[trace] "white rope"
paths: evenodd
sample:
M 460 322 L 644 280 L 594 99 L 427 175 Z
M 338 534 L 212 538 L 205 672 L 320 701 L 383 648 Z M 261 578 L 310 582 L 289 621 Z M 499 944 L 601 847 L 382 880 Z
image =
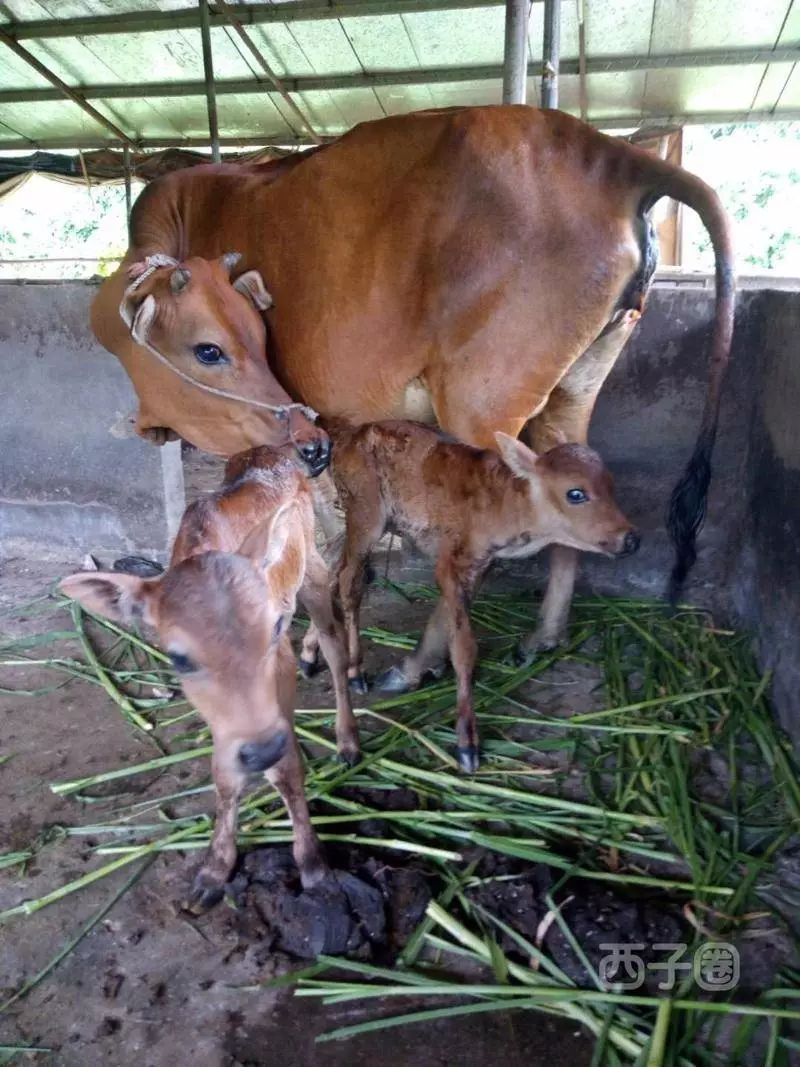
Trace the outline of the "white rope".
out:
M 134 338 L 138 344 L 145 348 L 163 364 L 179 377 L 190 384 L 206 392 L 219 397 L 236 401 L 277 413 L 287 414 L 292 410 L 298 410 L 311 422 L 315 422 L 319 415 L 313 408 L 298 401 L 280 405 L 273 405 L 210 386 L 189 375 L 176 366 L 152 345 L 146 340 L 141 341 Z M 145 267 L 134 279 L 124 292 L 120 308 L 120 315 L 132 332 L 133 319 L 128 306 L 129 299 L 143 283 L 148 278 L 157 270 L 166 267 L 177 268 L 180 261 L 161 253 L 154 253 L 144 259 Z

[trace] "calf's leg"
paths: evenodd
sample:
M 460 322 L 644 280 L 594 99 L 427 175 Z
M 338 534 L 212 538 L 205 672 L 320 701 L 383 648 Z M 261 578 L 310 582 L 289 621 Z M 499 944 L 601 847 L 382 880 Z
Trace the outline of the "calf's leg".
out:
M 304 771 L 301 754 L 295 737 L 292 732 L 290 744 L 284 757 L 264 774 L 275 787 L 284 801 L 293 829 L 293 855 L 300 874 L 302 885 L 306 890 L 324 880 L 330 872 L 324 857 L 320 843 L 311 823 L 304 787 Z
M 479 764 L 479 746 L 477 724 L 472 698 L 472 677 L 476 660 L 477 646 L 472 630 L 469 615 L 470 599 L 478 576 L 475 565 L 470 562 L 460 566 L 455 556 L 446 551 L 440 555 L 436 570 L 436 574 L 447 613 L 450 656 L 457 679 L 457 715 L 456 728 L 458 761 L 462 769 L 468 772 L 477 771 Z
M 337 711 L 336 725 L 337 747 L 339 758 L 348 765 L 354 765 L 360 759 L 360 750 L 357 725 L 351 706 L 347 674 L 347 660 L 343 627 L 335 615 L 331 596 L 329 571 L 320 555 L 314 550 L 309 553 L 304 581 L 298 594 L 311 619 L 311 627 L 304 642 L 301 665 L 305 657 L 306 643 L 311 635 L 318 643 L 329 666 L 334 686 Z
M 381 674 L 376 680 L 376 687 L 381 693 L 398 693 L 411 691 L 417 689 L 426 673 L 432 673 L 436 677 L 440 677 L 445 668 L 449 644 L 447 606 L 441 597 L 437 602 L 429 618 L 423 635 L 413 653 L 409 656 L 405 657 L 400 666 L 392 666 Z
M 236 836 L 238 805 L 244 782 L 244 776 L 230 765 L 234 754 L 215 751 L 212 757 L 212 770 L 216 799 L 215 824 L 211 842 L 205 861 L 195 877 L 187 906 L 192 911 L 200 913 L 214 906 L 221 898 L 237 857 Z
M 365 568 L 371 549 L 384 533 L 384 517 L 380 511 L 360 507 L 347 511 L 347 528 L 342 556 L 337 579 L 341 604 L 344 615 L 348 660 L 348 683 L 353 691 L 365 695 L 367 688 L 361 654 L 359 617 L 365 577 Z

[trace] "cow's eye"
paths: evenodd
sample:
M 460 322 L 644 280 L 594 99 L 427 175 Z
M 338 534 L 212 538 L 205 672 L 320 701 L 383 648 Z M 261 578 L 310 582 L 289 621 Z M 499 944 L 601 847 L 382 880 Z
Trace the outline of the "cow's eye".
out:
M 280 616 L 275 625 L 273 631 L 273 640 L 277 640 L 281 635 L 284 629 L 285 624 L 285 620 L 284 616 Z
M 588 496 L 584 490 L 580 488 L 571 488 L 566 493 L 566 499 L 571 504 L 581 504 L 588 501 Z
M 195 346 L 194 351 L 195 357 L 201 364 L 208 365 L 214 365 L 228 362 L 227 358 L 218 345 L 208 343 L 200 343 Z
M 177 652 L 168 652 L 169 658 L 174 669 L 179 674 L 185 674 L 194 672 L 198 669 L 197 665 L 185 654 Z

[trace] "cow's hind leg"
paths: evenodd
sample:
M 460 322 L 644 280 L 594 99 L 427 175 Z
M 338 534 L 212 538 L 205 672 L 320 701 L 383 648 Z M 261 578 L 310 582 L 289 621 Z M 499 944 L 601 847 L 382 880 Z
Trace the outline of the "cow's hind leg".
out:
M 602 334 L 573 365 L 553 390 L 544 409 L 531 423 L 531 445 L 538 452 L 544 452 L 566 438 L 568 442 L 585 443 L 592 413 L 600 390 L 641 315 L 638 311 L 630 310 L 619 313 Z M 537 652 L 554 648 L 562 641 L 566 630 L 578 564 L 578 551 L 555 544 L 550 551 L 550 571 L 547 588 L 542 604 L 537 629 L 520 642 L 517 657 L 519 662 L 529 662 Z

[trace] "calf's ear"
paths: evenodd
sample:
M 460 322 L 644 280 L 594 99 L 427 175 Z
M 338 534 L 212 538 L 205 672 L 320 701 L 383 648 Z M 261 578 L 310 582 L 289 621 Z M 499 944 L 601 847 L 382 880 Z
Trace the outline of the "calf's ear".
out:
M 273 305 L 273 300 L 269 292 L 267 291 L 260 273 L 256 270 L 250 270 L 239 276 L 233 283 L 233 288 L 249 299 L 258 310 L 265 311 Z
M 239 553 L 249 558 L 264 575 L 272 593 L 278 595 L 284 604 L 283 610 L 293 614 L 297 592 L 304 579 L 306 566 L 305 537 L 300 510 L 294 501 L 290 501 L 252 531 L 239 548 Z
M 74 574 L 60 581 L 59 588 L 66 596 L 77 601 L 89 611 L 129 626 L 139 618 L 152 625 L 152 596 L 159 579 L 143 579 L 132 575 L 113 572 L 90 572 Z
M 535 475 L 535 468 L 538 456 L 521 441 L 507 434 L 497 431 L 495 437 L 499 451 L 505 463 L 517 477 L 528 479 Z

